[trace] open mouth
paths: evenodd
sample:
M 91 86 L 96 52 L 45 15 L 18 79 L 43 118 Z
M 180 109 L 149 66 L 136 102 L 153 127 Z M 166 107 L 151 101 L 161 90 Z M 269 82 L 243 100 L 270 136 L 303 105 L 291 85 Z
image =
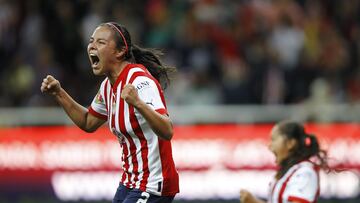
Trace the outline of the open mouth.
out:
M 91 62 L 93 65 L 93 66 L 97 66 L 98 65 L 100 60 L 98 56 L 94 54 L 90 54 L 90 58 Z

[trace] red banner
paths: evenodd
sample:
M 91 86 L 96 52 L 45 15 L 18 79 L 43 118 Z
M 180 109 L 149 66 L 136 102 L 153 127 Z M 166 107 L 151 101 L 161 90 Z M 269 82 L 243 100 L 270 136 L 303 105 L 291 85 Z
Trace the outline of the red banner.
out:
M 107 128 L 101 128 L 93 134 L 86 133 L 74 126 L 52 126 L 48 127 L 28 127 L 0 128 L 0 190 L 19 190 L 19 185 L 25 188 L 48 187 L 50 182 L 58 197 L 66 199 L 67 189 L 72 185 L 71 181 L 80 180 L 87 180 L 92 176 L 94 180 L 98 178 L 100 182 L 108 178 L 110 186 L 115 185 L 121 173 L 121 149 L 115 136 L 111 134 Z M 205 180 L 209 176 L 209 183 L 215 180 L 210 180 L 214 173 L 222 175 L 224 181 L 228 175 L 231 180 L 239 175 L 239 181 L 251 176 L 247 175 L 241 175 L 244 171 L 255 172 L 260 181 L 266 182 L 274 168 L 274 157 L 268 149 L 269 135 L 272 124 L 254 124 L 228 125 L 202 125 L 176 126 L 172 142 L 174 160 L 182 178 L 183 190 L 186 198 L 187 179 L 191 180 L 190 186 L 196 179 Z M 306 131 L 317 136 L 320 141 L 321 147 L 327 149 L 333 165 L 346 167 L 351 170 L 360 171 L 360 125 L 356 123 L 339 123 L 337 124 L 306 124 Z M 189 189 L 191 195 L 194 189 Z M 67 200 L 72 200 L 72 195 Z

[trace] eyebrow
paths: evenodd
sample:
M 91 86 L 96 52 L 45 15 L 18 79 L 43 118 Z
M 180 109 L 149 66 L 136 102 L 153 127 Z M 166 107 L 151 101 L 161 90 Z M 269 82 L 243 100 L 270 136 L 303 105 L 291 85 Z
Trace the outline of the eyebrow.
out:
M 104 40 L 105 41 L 109 41 L 103 38 L 97 38 L 96 41 Z M 90 40 L 94 40 L 94 38 L 92 37 L 90 37 Z

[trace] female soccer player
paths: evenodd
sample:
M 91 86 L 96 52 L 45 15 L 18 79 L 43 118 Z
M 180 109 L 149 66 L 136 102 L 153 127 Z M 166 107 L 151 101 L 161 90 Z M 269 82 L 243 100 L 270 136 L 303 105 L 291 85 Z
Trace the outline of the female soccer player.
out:
M 106 77 L 102 83 L 98 92 L 89 108 L 85 108 L 72 99 L 53 76 L 48 75 L 43 81 L 40 91 L 52 94 L 76 125 L 86 132 L 93 132 L 107 121 L 111 131 L 118 139 L 122 148 L 123 174 L 117 191 L 113 199 L 113 203 L 158 202 L 172 202 L 175 194 L 179 192 L 178 174 L 174 165 L 170 140 L 173 136 L 173 127 L 167 111 L 161 84 L 166 85 L 168 81 L 168 72 L 174 68 L 164 65 L 159 58 L 159 53 L 153 50 L 140 48 L 132 43 L 130 35 L 125 27 L 116 23 L 110 22 L 99 25 L 95 30 L 90 38 L 87 50 L 91 64 L 92 70 L 95 75 L 105 75 Z
M 295 122 L 283 121 L 274 126 L 271 132 L 271 140 L 269 148 L 274 154 L 276 158 L 276 163 L 279 167 L 273 182 L 270 184 L 269 197 L 268 202 L 275 203 L 307 203 L 316 202 L 319 196 L 319 168 L 329 170 L 327 163 L 326 151 L 320 150 L 318 141 L 315 136 L 306 133 L 303 126 Z M 262 203 L 263 201 L 256 198 L 249 192 L 245 190 L 240 190 L 240 199 L 242 203 Z M 317 163 L 311 160 L 318 159 Z

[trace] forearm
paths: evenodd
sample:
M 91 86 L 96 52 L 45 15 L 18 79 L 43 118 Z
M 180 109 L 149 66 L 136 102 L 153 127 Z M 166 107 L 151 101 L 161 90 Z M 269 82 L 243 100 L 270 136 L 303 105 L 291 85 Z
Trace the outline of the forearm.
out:
M 154 132 L 160 137 L 166 140 L 171 140 L 171 139 L 173 135 L 173 128 L 172 123 L 169 117 L 162 115 L 159 113 L 153 110 L 152 108 L 142 101 L 140 101 L 135 107 L 138 111 L 146 120 Z
M 58 94 L 55 95 L 55 100 L 59 103 L 70 118 L 78 127 L 85 131 L 89 132 L 90 130 L 87 126 L 87 120 L 88 110 L 84 107 L 76 102 L 62 87 Z

